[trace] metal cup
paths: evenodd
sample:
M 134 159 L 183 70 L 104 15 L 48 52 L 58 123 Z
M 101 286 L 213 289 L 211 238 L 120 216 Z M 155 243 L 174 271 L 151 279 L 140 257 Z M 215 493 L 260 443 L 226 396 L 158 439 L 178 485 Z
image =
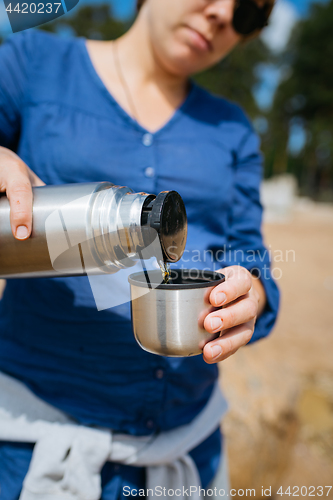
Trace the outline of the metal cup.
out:
M 152 353 L 165 356 L 184 357 L 201 354 L 206 343 L 218 337 L 220 333 L 210 334 L 203 327 L 205 317 L 211 312 L 217 309 L 210 305 L 209 296 L 212 288 L 225 281 L 224 275 L 211 271 L 203 271 L 194 269 L 188 270 L 171 270 L 171 283 L 162 283 L 162 273 L 158 270 L 136 273 L 128 277 L 131 288 L 131 302 L 132 324 L 135 337 L 140 346 L 145 350 Z

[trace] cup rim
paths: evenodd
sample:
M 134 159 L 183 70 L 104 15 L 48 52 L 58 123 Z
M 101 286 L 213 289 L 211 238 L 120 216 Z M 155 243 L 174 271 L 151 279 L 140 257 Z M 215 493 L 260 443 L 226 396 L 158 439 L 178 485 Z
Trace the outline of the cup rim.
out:
M 149 273 L 148 277 L 150 281 L 148 282 L 146 278 L 146 273 L 143 271 L 132 274 L 128 278 L 129 283 L 133 286 L 163 290 L 180 290 L 204 288 L 213 287 L 224 282 L 226 277 L 221 273 L 215 271 L 194 269 L 171 269 L 171 273 L 181 272 L 183 279 L 189 280 L 193 279 L 193 283 L 174 284 L 174 283 L 169 284 L 161 283 L 162 279 L 161 271 L 156 269 L 148 271 Z M 138 280 L 137 277 L 145 277 L 145 280 Z M 199 279 L 208 281 L 202 282 L 194 282 Z M 197 273 L 195 278 L 192 275 L 195 271 Z M 156 277 L 160 278 L 160 281 L 154 278 Z

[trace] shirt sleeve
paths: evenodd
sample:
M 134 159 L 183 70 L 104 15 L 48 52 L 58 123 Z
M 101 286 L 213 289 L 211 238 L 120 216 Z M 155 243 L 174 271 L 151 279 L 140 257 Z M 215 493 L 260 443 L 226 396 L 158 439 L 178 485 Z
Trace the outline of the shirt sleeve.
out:
M 234 188 L 233 199 L 230 209 L 229 218 L 228 265 L 240 265 L 246 268 L 254 275 L 260 278 L 265 290 L 267 299 L 266 307 L 262 314 L 257 320 L 252 342 L 268 335 L 275 323 L 279 306 L 279 290 L 272 276 L 270 253 L 264 245 L 261 231 L 262 215 L 262 206 L 260 202 L 260 186 L 262 179 L 262 156 L 260 152 L 259 138 L 251 128 L 246 134 L 242 141 L 236 155 L 234 170 Z
M 28 45 L 27 40 L 32 37 L 26 34 L 21 33 L 10 36 L 0 47 L 0 146 L 6 147 L 15 151 L 17 146 L 20 134 L 22 110 L 27 84 L 28 66 L 29 57 L 28 54 Z

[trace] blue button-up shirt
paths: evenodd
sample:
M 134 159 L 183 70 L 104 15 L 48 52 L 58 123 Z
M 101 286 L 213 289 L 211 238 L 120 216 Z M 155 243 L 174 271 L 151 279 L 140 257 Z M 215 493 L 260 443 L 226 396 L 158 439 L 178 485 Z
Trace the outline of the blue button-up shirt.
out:
M 83 39 L 64 39 L 32 30 L 12 36 L 0 49 L 0 145 L 13 149 L 46 184 L 57 184 L 93 181 L 107 181 L 131 187 L 136 192 L 158 193 L 165 190 L 177 190 L 184 200 L 188 217 L 188 243 L 180 265 L 188 267 L 218 269 L 231 264 L 243 265 L 261 277 L 267 296 L 267 307 L 257 323 L 253 341 L 268 334 L 275 321 L 278 305 L 278 291 L 269 271 L 269 256 L 263 244 L 260 228 L 262 210 L 259 199 L 262 165 L 258 139 L 242 110 L 234 104 L 212 95 L 193 84 L 186 100 L 163 127 L 153 134 L 146 131 L 123 110 L 108 91 L 93 67 Z M 108 427 L 117 431 L 140 435 L 166 430 L 190 422 L 206 404 L 218 374 L 217 365 L 207 365 L 201 356 L 186 358 L 165 358 L 145 352 L 135 343 L 131 327 L 129 303 L 98 312 L 87 277 L 9 280 L 0 305 L 0 369 L 23 381 L 39 396 L 84 424 Z M 204 484 L 213 476 L 218 460 L 220 441 L 217 433 L 208 444 L 204 443 L 195 458 Z M 3 444 L 0 453 L 0 482 L 8 453 L 16 457 L 19 469 L 20 457 L 32 450 Z M 109 467 L 103 498 L 108 500 L 118 496 L 115 478 L 120 473 Z M 141 480 L 135 475 L 134 483 Z

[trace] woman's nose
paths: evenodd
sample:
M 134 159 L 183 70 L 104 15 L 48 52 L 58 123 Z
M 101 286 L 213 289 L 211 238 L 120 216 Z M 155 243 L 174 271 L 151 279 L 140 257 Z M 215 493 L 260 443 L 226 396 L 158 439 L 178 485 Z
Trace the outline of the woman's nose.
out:
M 234 8 L 235 0 L 213 0 L 206 6 L 205 13 L 207 17 L 210 21 L 220 25 L 227 25 L 231 23 L 233 18 L 234 12 Z

